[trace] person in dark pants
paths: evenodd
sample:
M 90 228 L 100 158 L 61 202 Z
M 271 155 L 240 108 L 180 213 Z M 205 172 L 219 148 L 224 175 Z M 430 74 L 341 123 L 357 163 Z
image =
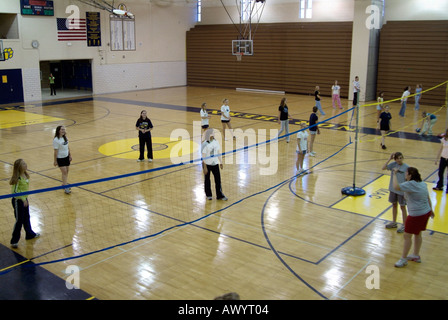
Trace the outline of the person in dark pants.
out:
M 136 123 L 136 128 L 139 132 L 139 138 L 140 154 L 138 162 L 144 161 L 144 156 L 145 146 L 146 144 L 148 162 L 152 162 L 153 160 L 152 140 L 151 135 L 151 131 L 153 127 L 151 120 L 147 117 L 147 113 L 144 109 Z
M 55 78 L 50 72 L 49 81 L 51 93 L 51 95 L 56 95 L 55 84 Z
M 20 239 L 22 226 L 26 233 L 26 240 L 34 239 L 40 235 L 34 232 L 31 227 L 30 218 L 28 196 L 24 195 L 22 196 L 17 196 L 12 198 L 12 203 L 16 220 L 13 231 L 10 243 L 13 248 L 17 248 Z M 15 161 L 13 169 L 13 174 L 10 180 L 11 190 L 12 194 L 27 192 L 29 189 L 29 175 L 27 171 L 27 165 L 23 159 L 19 159 Z
M 202 145 L 202 166 L 205 179 L 204 182 L 204 187 L 207 199 L 212 201 L 212 193 L 211 188 L 210 173 L 214 175 L 216 196 L 218 200 L 223 200 L 225 201 L 229 199 L 224 195 L 222 191 L 221 182 L 220 169 L 223 170 L 222 158 L 220 154 L 220 147 L 218 142 L 214 138 L 214 133 L 212 128 L 209 128 L 204 134 L 204 141 Z

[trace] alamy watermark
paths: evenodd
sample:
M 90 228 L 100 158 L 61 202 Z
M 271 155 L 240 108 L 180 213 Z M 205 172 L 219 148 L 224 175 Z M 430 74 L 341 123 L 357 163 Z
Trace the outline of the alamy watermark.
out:
M 214 129 L 214 138 L 220 144 L 224 164 L 242 164 L 259 165 L 259 171 L 260 175 L 271 175 L 277 173 L 279 159 L 277 138 L 278 134 L 278 129 L 269 129 L 269 136 L 267 129 L 259 129 L 255 130 L 251 128 L 243 130 L 238 128 L 233 130 L 234 138 L 230 137 L 227 139 L 223 139 L 223 133 L 217 129 Z M 192 154 L 190 149 L 192 145 L 188 144 L 177 143 L 171 150 L 170 157 L 173 164 L 186 163 L 198 158 L 198 154 Z M 180 128 L 172 131 L 170 137 L 170 141 L 177 141 L 181 140 L 186 141 L 193 140 L 188 130 Z M 201 121 L 193 121 L 193 138 L 202 137 Z M 230 136 L 230 131 L 226 130 L 226 137 Z

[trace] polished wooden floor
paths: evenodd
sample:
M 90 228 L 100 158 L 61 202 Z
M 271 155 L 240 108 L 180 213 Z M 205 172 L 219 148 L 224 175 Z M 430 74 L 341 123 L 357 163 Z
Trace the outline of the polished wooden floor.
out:
M 208 300 L 227 292 L 237 292 L 242 299 L 269 300 L 448 299 L 448 237 L 447 196 L 444 192 L 433 192 L 431 188 L 437 179 L 437 166 L 433 163 L 440 145 L 435 138 L 417 136 L 414 129 L 420 125 L 420 111 L 415 111 L 412 99 L 408 104 L 405 118 L 398 118 L 399 104 L 391 103 L 393 133 L 386 138 L 387 150 L 381 149 L 374 105 L 361 107 L 359 121 L 360 130 L 355 172 L 354 165 L 355 118 L 349 101 L 343 100 L 344 110 L 333 110 L 330 97 L 323 97 L 322 102 L 326 115 L 315 143 L 316 157 L 305 157 L 306 174 L 297 176 L 296 168 L 295 137 L 288 143 L 284 140 L 263 146 L 271 130 L 280 128 L 275 119 L 282 94 L 190 87 L 176 87 L 47 102 L 22 106 L 0 106 L 0 196 L 9 194 L 8 182 L 15 159 L 22 158 L 28 163 L 32 190 L 60 187 L 62 174 L 53 165 L 52 139 L 57 125 L 65 125 L 73 158 L 69 176 L 73 192 L 68 196 L 60 189 L 29 195 L 33 228 L 42 235 L 37 240 L 25 241 L 23 233 L 18 249 L 8 248 L 14 219 L 9 197 L 0 200 L 0 244 L 31 261 L 0 267 L 0 281 L 9 275 L 8 270 L 20 268 L 31 262 L 63 279 L 68 279 L 68 266 L 79 267 L 79 286 L 93 299 L 200 299 Z M 380 169 L 394 151 L 403 151 L 406 163 L 418 168 L 427 183 L 437 215 L 423 235 L 422 264 L 411 263 L 404 269 L 393 268 L 401 254 L 404 238 L 394 230 L 384 229 L 391 216 L 391 209 L 387 199 L 389 174 Z M 259 147 L 225 155 L 225 163 L 222 172 L 223 190 L 229 201 L 206 200 L 203 187 L 203 177 L 199 163 L 187 160 L 199 157 L 200 132 L 193 121 L 200 121 L 199 107 L 205 101 L 211 114 L 210 125 L 221 131 L 219 111 L 223 98 L 228 98 L 237 141 L 220 140 L 225 151 L 262 142 Z M 141 110 L 147 110 L 153 125 L 154 162 L 136 162 L 138 141 L 135 123 Z M 290 132 L 299 130 L 299 122 L 308 120 L 314 103 L 314 96 L 286 95 L 291 117 Z M 447 111 L 436 106 L 425 106 L 423 99 L 421 110 L 438 113 L 439 119 L 434 128 L 434 134 L 444 132 Z M 354 184 L 366 190 L 366 196 L 350 197 L 340 194 L 343 188 Z M 185 164 L 176 166 L 170 158 L 174 150 L 183 150 Z M 185 148 L 179 148 L 178 135 L 186 132 L 191 136 Z M 46 285 L 37 283 L 35 290 Z

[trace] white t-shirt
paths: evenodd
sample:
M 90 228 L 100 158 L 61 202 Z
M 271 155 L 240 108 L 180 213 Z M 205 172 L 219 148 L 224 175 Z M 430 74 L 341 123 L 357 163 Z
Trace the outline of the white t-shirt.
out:
M 442 157 L 448 159 L 448 139 L 447 141 L 444 137 L 443 139 L 442 137 L 441 142 L 443 145 L 441 156 Z
M 332 94 L 335 95 L 339 95 L 340 93 L 340 86 L 338 85 L 333 85 L 332 88 Z
M 405 102 L 407 101 L 407 97 L 411 94 L 410 93 L 407 89 L 403 94 L 401 98 L 401 102 Z
M 67 142 L 61 137 L 62 138 L 55 137 L 53 141 L 53 148 L 56 150 L 58 150 L 57 158 L 65 158 L 69 156 L 69 151 L 68 140 Z
M 355 80 L 354 82 L 353 80 L 354 92 L 356 93 L 360 91 L 360 84 L 359 82 Z
M 202 126 L 206 125 L 209 125 L 208 112 L 205 110 L 201 109 L 200 112 L 201 120 L 201 124 Z M 208 117 L 204 119 L 203 117 Z
M 307 150 L 307 140 L 309 135 L 307 131 L 305 130 L 297 133 L 297 139 L 300 139 L 299 144 L 300 142 L 300 148 L 302 151 Z M 296 150 L 299 151 L 299 147 L 298 144 Z
M 215 165 L 219 164 L 219 161 L 218 156 L 220 153 L 220 148 L 219 143 L 215 140 L 213 140 L 209 142 L 208 141 L 204 141 L 202 145 L 202 157 L 204 160 L 205 164 L 210 165 Z
M 221 110 L 221 120 L 230 120 L 230 107 L 226 105 L 222 105 Z

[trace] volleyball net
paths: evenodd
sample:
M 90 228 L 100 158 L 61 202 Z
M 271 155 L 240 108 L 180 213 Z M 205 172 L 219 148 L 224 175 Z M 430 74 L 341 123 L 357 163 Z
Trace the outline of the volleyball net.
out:
M 94 179 L 98 174 L 92 171 L 92 180 L 71 184 L 72 194 L 66 196 L 61 192 L 64 188 L 41 173 L 30 170 L 31 190 L 21 195 L 29 195 L 31 223 L 35 232 L 39 232 L 42 236 L 30 243 L 26 242 L 23 229 L 19 251 L 36 264 L 42 265 L 100 255 L 104 258 L 110 255 L 112 249 L 120 248 L 124 250 L 142 243 L 146 243 L 187 226 L 210 229 L 217 228 L 226 211 L 236 209 L 243 210 L 250 200 L 257 197 L 263 198 L 272 190 L 291 181 L 301 179 L 326 162 L 334 162 L 343 151 L 352 152 L 355 136 L 354 107 L 329 115 L 317 124 L 322 132 L 315 139 L 316 156 L 306 156 L 304 166 L 307 172 L 299 174 L 296 169 L 297 153 L 284 142 L 285 135 L 278 137 L 278 128 L 234 129 L 236 140 L 227 141 L 217 132 L 216 138 L 221 145 L 224 167 L 221 172 L 223 193 L 228 197 L 229 201 L 207 200 L 204 191 L 204 180 L 200 148 L 191 148 L 184 154 L 182 145 L 174 152 L 171 165 Z M 11 203 L 12 196 L 7 185 L 10 178 L 4 178 L 0 194 L 0 243 L 8 247 L 15 220 Z M 297 132 L 310 128 L 300 129 L 300 122 L 308 122 L 308 119 L 292 119 L 290 127 L 291 144 L 295 145 Z M 201 135 L 193 135 L 192 139 L 199 146 L 202 141 Z M 360 106 L 361 111 L 377 105 L 373 103 Z M 365 136 L 358 141 L 370 142 L 371 136 Z M 182 134 L 176 133 L 173 138 L 183 141 Z M 0 274 L 12 270 L 8 268 L 0 270 Z M 337 192 L 351 177 L 336 188 Z M 371 134 L 375 140 L 379 132 Z M 383 102 L 387 104 L 395 100 Z M 442 113 L 442 108 L 436 112 Z

